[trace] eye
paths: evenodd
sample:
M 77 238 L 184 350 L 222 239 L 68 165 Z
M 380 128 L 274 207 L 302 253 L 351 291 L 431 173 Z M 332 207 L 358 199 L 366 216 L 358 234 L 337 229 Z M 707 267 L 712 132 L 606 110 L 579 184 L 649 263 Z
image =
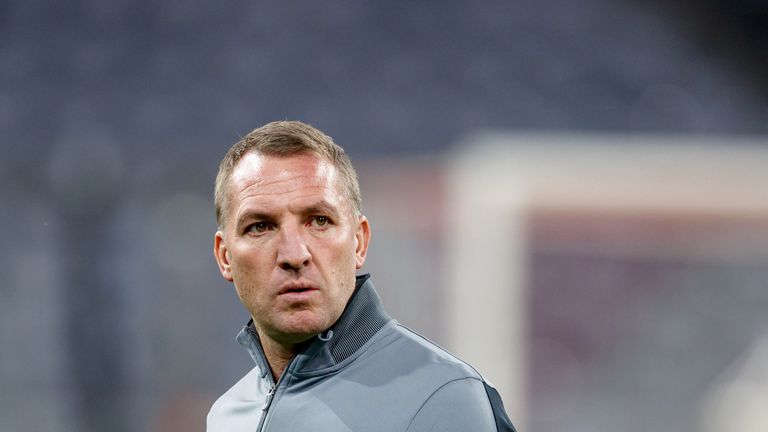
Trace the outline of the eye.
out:
M 324 216 L 316 216 L 313 218 L 313 222 L 316 226 L 320 227 L 324 227 L 330 224 L 330 221 L 328 217 Z
M 263 233 L 269 230 L 270 228 L 270 224 L 262 221 L 263 222 L 257 222 L 252 224 L 248 226 L 246 230 L 247 232 L 256 233 Z

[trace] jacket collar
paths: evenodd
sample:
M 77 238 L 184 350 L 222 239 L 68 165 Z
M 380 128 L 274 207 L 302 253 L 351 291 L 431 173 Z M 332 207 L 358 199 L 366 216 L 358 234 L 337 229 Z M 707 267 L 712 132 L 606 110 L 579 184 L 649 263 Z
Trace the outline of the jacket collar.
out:
M 375 290 L 369 274 L 357 276 L 355 289 L 341 316 L 330 328 L 311 339 L 297 355 L 290 368 L 291 373 L 297 374 L 308 373 L 327 368 L 339 363 L 353 355 L 357 351 L 377 332 L 392 319 L 385 311 L 382 303 Z M 252 319 L 240 332 L 236 338 L 239 343 L 245 347 L 260 370 L 262 378 L 271 372 Z

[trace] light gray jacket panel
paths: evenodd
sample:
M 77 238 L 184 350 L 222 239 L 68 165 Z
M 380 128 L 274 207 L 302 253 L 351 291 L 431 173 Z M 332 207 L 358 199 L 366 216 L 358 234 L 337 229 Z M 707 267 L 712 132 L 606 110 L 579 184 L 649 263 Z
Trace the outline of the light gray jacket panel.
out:
M 430 396 L 413 419 L 407 430 L 409 432 L 436 431 L 497 431 L 492 410 L 487 401 L 487 396 L 482 381 L 472 378 L 465 378 L 447 383 Z
M 289 365 L 279 382 L 275 385 L 254 330 L 248 326 L 238 338 L 249 350 L 258 365 L 219 399 L 213 406 L 208 417 L 208 432 L 271 431 L 307 432 L 314 431 L 418 432 L 431 430 L 497 432 L 496 420 L 482 377 L 468 365 L 387 316 L 368 277 L 360 277 L 356 291 L 341 318 L 329 331 L 317 337 Z

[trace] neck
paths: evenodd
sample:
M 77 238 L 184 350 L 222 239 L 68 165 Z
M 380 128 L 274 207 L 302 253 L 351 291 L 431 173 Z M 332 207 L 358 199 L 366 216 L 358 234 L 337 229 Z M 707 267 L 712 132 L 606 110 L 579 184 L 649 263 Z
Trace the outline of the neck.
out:
M 277 381 L 284 372 L 290 362 L 300 349 L 300 344 L 283 344 L 276 341 L 264 334 L 260 332 L 260 337 L 263 350 L 275 381 Z

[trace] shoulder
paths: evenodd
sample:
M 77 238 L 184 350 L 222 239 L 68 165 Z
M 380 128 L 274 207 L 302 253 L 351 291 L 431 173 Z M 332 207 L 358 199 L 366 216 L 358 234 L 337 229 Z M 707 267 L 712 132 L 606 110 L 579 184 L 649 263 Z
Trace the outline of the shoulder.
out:
M 470 365 L 431 340 L 409 328 L 398 323 L 393 330 L 399 335 L 398 348 L 414 357 L 414 360 L 425 362 L 430 367 L 438 370 L 445 374 L 445 382 L 463 378 L 470 378 L 482 381 L 483 379 L 480 373 Z
M 394 394 L 407 393 L 412 401 L 423 400 L 444 384 L 459 379 L 469 379 L 482 381 L 481 375 L 468 364 L 419 334 L 393 321 L 375 335 L 360 351 L 358 355 L 335 366 L 340 375 L 357 383 L 368 385 L 373 389 L 380 389 L 383 383 Z
M 407 395 L 401 397 L 403 401 L 408 400 L 411 405 L 419 405 L 446 384 L 458 380 L 470 380 L 482 384 L 483 378 L 474 368 L 431 341 L 404 326 L 395 323 L 379 333 L 363 351 L 359 357 L 345 365 L 339 365 L 343 371 L 342 375 L 357 383 L 368 385 L 373 389 L 386 389 L 389 394 Z
M 422 370 L 429 378 L 423 383 L 428 392 L 423 393 L 420 405 L 410 421 L 407 431 L 437 430 L 450 431 L 472 430 L 477 431 L 507 431 L 514 432 L 514 428 L 509 420 L 497 391 L 487 383 L 480 373 L 470 365 L 432 341 L 405 326 L 398 325 L 394 331 L 399 335 L 398 347 L 417 360 L 414 366 Z

